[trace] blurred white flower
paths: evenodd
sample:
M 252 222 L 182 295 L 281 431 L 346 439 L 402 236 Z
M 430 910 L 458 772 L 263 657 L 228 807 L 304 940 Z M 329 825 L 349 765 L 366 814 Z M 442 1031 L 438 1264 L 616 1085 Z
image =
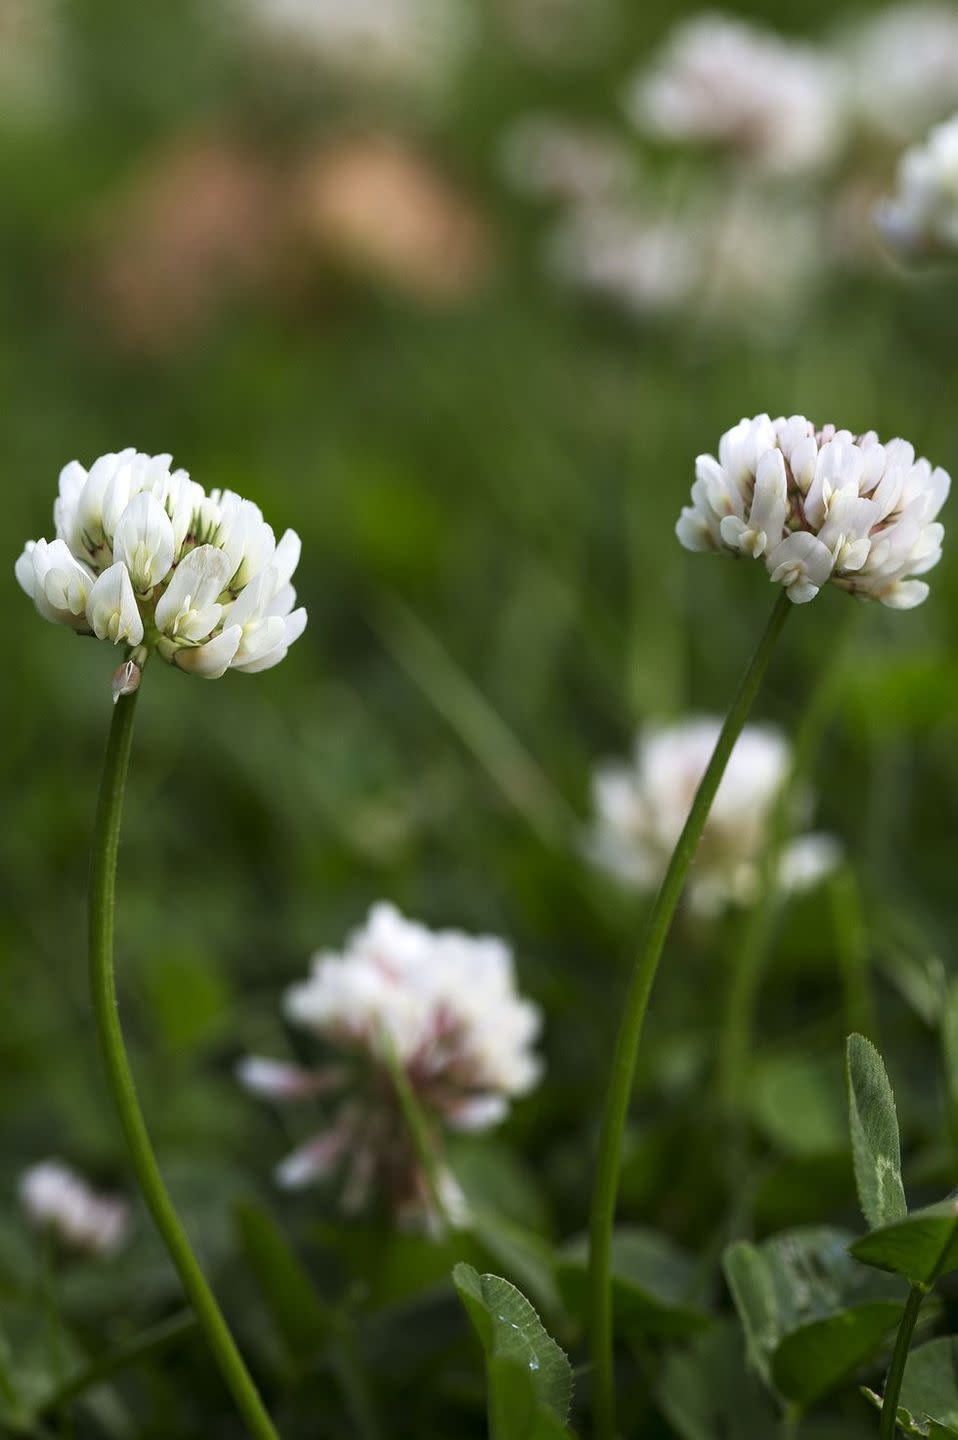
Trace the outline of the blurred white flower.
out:
M 127 1203 L 118 1197 L 100 1195 L 92 1190 L 84 1180 L 59 1161 L 49 1160 L 31 1167 L 22 1176 L 19 1185 L 20 1202 L 28 1221 L 36 1229 L 50 1234 L 68 1250 L 100 1256 L 111 1255 L 123 1246 L 129 1232 L 130 1218 Z
M 149 456 L 130 449 L 98 458 L 88 472 L 75 460 L 60 473 L 59 496 L 54 506 L 55 540 L 28 542 L 15 567 L 16 578 L 44 618 L 107 641 L 133 647 L 132 659 L 140 665 L 153 650 L 182 669 L 213 678 L 232 668 L 253 673 L 278 663 L 306 626 L 306 611 L 296 608 L 291 579 L 299 559 L 300 541 L 294 531 L 287 531 L 278 543 L 257 506 L 229 491 L 207 493 L 182 470 L 170 471 L 170 455 Z
M 0 0 L 0 114 L 4 123 L 17 127 L 42 123 L 60 114 L 65 106 L 67 73 L 63 7 L 59 0 Z
M 548 245 L 547 264 L 561 282 L 621 305 L 631 314 L 639 316 L 674 311 L 690 302 L 700 270 L 700 237 L 669 216 L 644 216 L 634 207 L 603 201 L 573 207 L 558 225 Z
M 602 196 L 571 207 L 554 229 L 546 260 L 560 281 L 619 305 L 633 317 L 684 311 L 692 321 L 744 327 L 766 324 L 770 314 L 782 319 L 799 306 L 822 270 L 822 237 L 809 208 L 778 199 L 773 203 L 749 187 L 720 192 L 705 186 L 669 205 L 663 196 L 646 200 Z
M 918 139 L 930 126 L 945 118 L 958 104 L 958 12 L 953 4 L 915 2 L 895 5 L 869 15 L 845 31 L 839 42 L 846 68 L 846 96 L 863 128 L 897 146 Z
M 616 136 L 605 130 L 556 115 L 542 113 L 524 116 L 514 123 L 505 134 L 500 151 L 502 169 L 507 180 L 517 191 L 535 198 L 576 202 L 623 192 L 628 189 L 633 178 L 634 165 L 626 145 Z
M 384 1192 L 397 1214 L 422 1216 L 428 1209 L 428 1188 L 406 1129 L 390 1077 L 391 1056 L 402 1066 L 426 1120 L 436 1129 L 482 1131 L 503 1121 L 513 1098 L 526 1094 L 538 1081 L 542 1065 L 532 1048 L 541 1025 L 538 1007 L 517 995 L 512 955 L 505 942 L 493 937 L 471 937 L 457 931 L 432 931 L 403 917 L 392 905 L 377 904 L 341 954 L 321 952 L 314 959 L 310 979 L 287 990 L 284 1007 L 287 1019 L 311 1032 L 338 1056 L 336 1066 L 311 1070 L 252 1056 L 241 1063 L 237 1075 L 253 1093 L 283 1101 L 336 1094 L 334 1113 L 322 1132 L 283 1161 L 276 1175 L 283 1186 L 297 1187 L 344 1169 L 343 1205 L 349 1210 L 362 1205 L 373 1188 Z
M 933 130 L 924 143 L 907 151 L 900 160 L 896 193 L 892 199 L 879 205 L 876 211 L 876 223 L 884 238 L 898 251 L 907 256 L 926 256 L 958 250 L 958 114 Z
M 633 763 L 601 766 L 593 780 L 595 820 L 588 847 L 592 859 L 626 883 L 646 893 L 655 890 L 661 882 L 720 733 L 720 720 L 709 717 L 691 719 L 669 726 L 649 727 L 638 736 Z M 786 738 L 772 727 L 746 726 L 735 746 L 704 830 L 689 877 L 686 894 L 690 908 L 699 915 L 715 915 L 731 903 L 748 904 L 756 898 L 772 812 L 790 772 L 792 755 Z M 792 890 L 809 888 L 833 868 L 840 854 L 836 841 L 825 835 L 805 834 L 786 846 L 781 861 L 780 883 Z
M 236 0 L 255 34 L 293 54 L 313 60 L 331 71 L 376 83 L 409 85 L 419 87 L 445 84 L 457 69 L 474 35 L 470 10 L 459 0 L 327 0 Z
M 826 52 L 718 12 L 705 12 L 677 25 L 658 57 L 634 78 L 627 97 L 627 110 L 634 123 L 645 132 L 673 142 L 718 144 L 767 173 L 785 174 L 820 169 L 833 161 L 844 135 L 841 70 Z
M 772 581 L 784 585 L 794 603 L 808 602 L 828 580 L 853 594 L 899 609 L 913 608 L 927 597 L 928 585 L 918 578 L 939 561 L 944 529 L 936 518 L 951 488 L 948 472 L 915 455 L 913 446 L 899 438 L 882 445 L 874 431 L 858 436 L 830 425 L 819 431 L 803 416 L 776 419 L 763 415 L 742 421 L 721 437 L 718 457 L 698 456 L 690 506 L 683 509 L 675 530 L 684 548 L 763 558 Z

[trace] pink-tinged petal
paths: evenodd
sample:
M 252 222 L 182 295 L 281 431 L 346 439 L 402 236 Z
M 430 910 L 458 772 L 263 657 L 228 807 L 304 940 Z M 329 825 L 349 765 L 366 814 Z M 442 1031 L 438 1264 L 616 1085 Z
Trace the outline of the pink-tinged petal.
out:
M 286 1157 L 277 1168 L 275 1174 L 277 1182 L 282 1188 L 297 1189 L 324 1178 L 332 1172 L 352 1142 L 352 1132 L 350 1126 L 338 1125 L 336 1127 L 315 1138 Z
M 507 1099 L 502 1094 L 484 1094 L 471 1097 L 449 1108 L 446 1112 L 448 1122 L 451 1127 L 461 1132 L 480 1132 L 500 1124 L 508 1116 L 509 1106 Z
M 346 1072 L 340 1067 L 332 1067 L 319 1071 L 311 1071 L 294 1064 L 257 1056 L 248 1056 L 237 1064 L 236 1073 L 239 1083 L 252 1094 L 273 1099 L 297 1099 L 312 1098 L 341 1088 L 346 1080 Z

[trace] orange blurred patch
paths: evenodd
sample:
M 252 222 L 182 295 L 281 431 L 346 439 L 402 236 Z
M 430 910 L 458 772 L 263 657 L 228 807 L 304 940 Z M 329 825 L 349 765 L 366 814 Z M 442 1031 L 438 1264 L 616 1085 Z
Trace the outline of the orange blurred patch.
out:
M 304 239 L 318 246 L 325 260 L 431 304 L 450 304 L 475 294 L 488 273 L 491 247 L 487 225 L 472 202 L 439 172 L 430 160 L 397 138 L 382 136 L 348 140 L 318 152 L 302 168 L 293 207 Z
M 272 270 L 285 226 L 285 179 L 256 154 L 228 142 L 193 137 L 152 158 L 98 222 L 92 284 L 114 336 L 123 343 L 146 352 L 161 352 L 204 326 L 228 295 L 260 285 Z

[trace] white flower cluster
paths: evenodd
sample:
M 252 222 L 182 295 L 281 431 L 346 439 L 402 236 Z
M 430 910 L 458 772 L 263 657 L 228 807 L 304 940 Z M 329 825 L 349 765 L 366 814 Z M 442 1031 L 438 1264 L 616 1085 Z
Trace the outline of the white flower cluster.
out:
M 633 764 L 608 765 L 597 770 L 592 787 L 596 817 L 589 848 L 593 859 L 620 879 L 645 893 L 655 890 L 661 882 L 720 733 L 720 721 L 712 718 L 695 718 L 670 726 L 650 727 L 637 738 Z M 791 768 L 791 751 L 784 736 L 770 727 L 747 726 L 737 741 L 708 818 L 687 885 L 688 904 L 696 914 L 711 916 L 733 903 L 748 904 L 756 898 L 763 853 L 767 843 L 770 818 Z M 791 890 L 810 888 L 837 863 L 839 847 L 832 837 L 809 833 L 788 843 L 781 858 L 781 884 Z
M 256 504 L 226 490 L 207 493 L 182 469 L 171 470 L 171 455 L 151 456 L 130 449 L 98 458 L 88 471 L 74 460 L 61 471 L 54 512 L 55 540 L 29 542 L 16 564 L 16 578 L 44 618 L 112 643 L 129 645 L 138 664 L 154 651 L 165 660 L 195 674 L 215 679 L 230 668 L 251 673 L 277 665 L 306 626 L 306 610 L 294 609 L 295 593 L 290 582 L 300 555 L 300 538 L 289 529 L 278 543 Z
M 101 1256 L 113 1254 L 122 1246 L 128 1235 L 130 1220 L 128 1205 L 122 1199 L 98 1194 L 80 1177 L 59 1161 L 49 1160 L 31 1167 L 22 1176 L 19 1186 L 20 1201 L 28 1221 L 35 1229 L 52 1234 L 65 1248 L 75 1252 Z
M 847 78 L 843 83 L 854 119 L 863 130 L 897 146 L 916 139 L 958 105 L 958 11 L 953 4 L 938 3 L 934 0 L 919 0 L 915 3 L 893 5 L 861 19 L 841 35 L 840 58 Z
M 893 247 L 908 256 L 918 256 L 958 250 L 958 114 L 947 122 L 933 129 L 924 144 L 908 150 L 899 163 L 897 189 L 893 199 L 880 205 L 876 212 L 876 221 L 882 234 Z
M 915 455 L 914 446 L 899 438 L 882 445 L 874 431 L 858 436 L 830 425 L 818 431 L 803 415 L 775 420 L 764 414 L 741 422 L 722 436 L 718 456 L 698 456 L 690 506 L 683 509 L 675 531 L 684 548 L 763 558 L 772 582 L 784 585 L 793 603 L 808 602 L 828 580 L 854 594 L 899 609 L 912 608 L 926 599 L 929 586 L 917 577 L 931 570 L 940 558 L 943 528 L 936 518 L 951 488 L 948 472 Z
M 841 73 L 825 53 L 720 13 L 706 12 L 680 23 L 671 34 L 661 55 L 635 78 L 627 98 L 628 114 L 642 130 L 671 141 L 715 143 L 742 155 L 766 172 L 783 174 L 820 168 L 834 157 L 842 136 Z
M 277 1177 L 284 1186 L 300 1186 L 346 1164 L 344 1203 L 349 1209 L 361 1204 L 375 1183 L 388 1193 L 397 1211 L 423 1208 L 423 1184 L 389 1078 L 389 1055 L 402 1066 L 426 1118 L 454 1129 L 476 1131 L 498 1124 L 507 1115 L 510 1099 L 527 1093 L 538 1081 L 542 1065 L 531 1049 L 541 1027 L 538 1007 L 517 995 L 511 951 L 495 937 L 471 937 L 457 931 L 432 931 L 403 917 L 392 905 L 377 904 L 341 954 L 322 952 L 315 957 L 310 978 L 286 992 L 286 1018 L 316 1035 L 341 1057 L 337 1066 L 313 1071 L 253 1056 L 240 1064 L 240 1080 L 254 1093 L 279 1099 L 302 1098 L 344 1091 L 328 1128 L 280 1164 Z

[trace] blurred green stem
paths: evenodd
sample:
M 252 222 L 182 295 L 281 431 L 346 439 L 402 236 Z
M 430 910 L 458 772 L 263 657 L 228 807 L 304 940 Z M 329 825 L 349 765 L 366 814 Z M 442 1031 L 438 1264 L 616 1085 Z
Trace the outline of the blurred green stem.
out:
M 801 785 L 810 768 L 826 717 L 832 705 L 836 683 L 841 676 L 848 646 L 860 620 L 857 609 L 851 610 L 839 642 L 805 706 L 793 740 L 793 757 L 790 772 L 778 795 L 769 823 L 758 899 L 745 916 L 738 939 L 719 1037 L 718 1092 L 724 1112 L 737 1116 L 742 1106 L 753 1044 L 754 1023 L 760 987 L 777 920 L 780 897 L 780 868 Z
M 162 1179 L 139 1103 L 120 1025 L 113 965 L 113 946 L 116 868 L 123 800 L 130 755 L 137 692 L 119 698 L 115 703 L 102 777 L 93 841 L 89 917 L 90 980 L 94 1012 L 101 1052 L 139 1186 L 235 1402 L 251 1434 L 263 1440 L 278 1440 L 278 1435 L 264 1407 L 220 1309 L 206 1281 Z
M 844 866 L 828 879 L 828 887 L 831 904 L 837 957 L 844 997 L 845 1027 L 848 1033 L 861 1033 L 878 1045 L 879 1040 L 876 1011 L 870 980 L 868 938 L 860 889 L 856 876 L 848 866 Z
M 438 1223 L 444 1227 L 449 1219 L 443 1197 L 442 1168 L 437 1154 L 435 1141 L 405 1068 L 387 1031 L 383 1028 L 380 1032 L 380 1041 L 387 1068 L 393 1085 L 430 1201 Z
M 629 1108 L 643 1024 L 659 961 L 682 890 L 717 790 L 733 748 L 743 728 L 792 604 L 783 588 L 732 703 L 673 854 L 652 911 L 644 945 L 632 972 L 613 1053 L 610 1080 L 601 1130 L 590 1221 L 589 1325 L 593 1372 L 593 1415 L 595 1440 L 614 1440 L 616 1433 L 610 1259 L 624 1129 Z
M 886 1380 L 880 1421 L 879 1440 L 894 1440 L 897 1433 L 897 1418 L 898 1402 L 908 1356 L 920 1309 L 927 1292 L 927 1286 L 915 1284 L 910 1291 L 901 1320 Z

